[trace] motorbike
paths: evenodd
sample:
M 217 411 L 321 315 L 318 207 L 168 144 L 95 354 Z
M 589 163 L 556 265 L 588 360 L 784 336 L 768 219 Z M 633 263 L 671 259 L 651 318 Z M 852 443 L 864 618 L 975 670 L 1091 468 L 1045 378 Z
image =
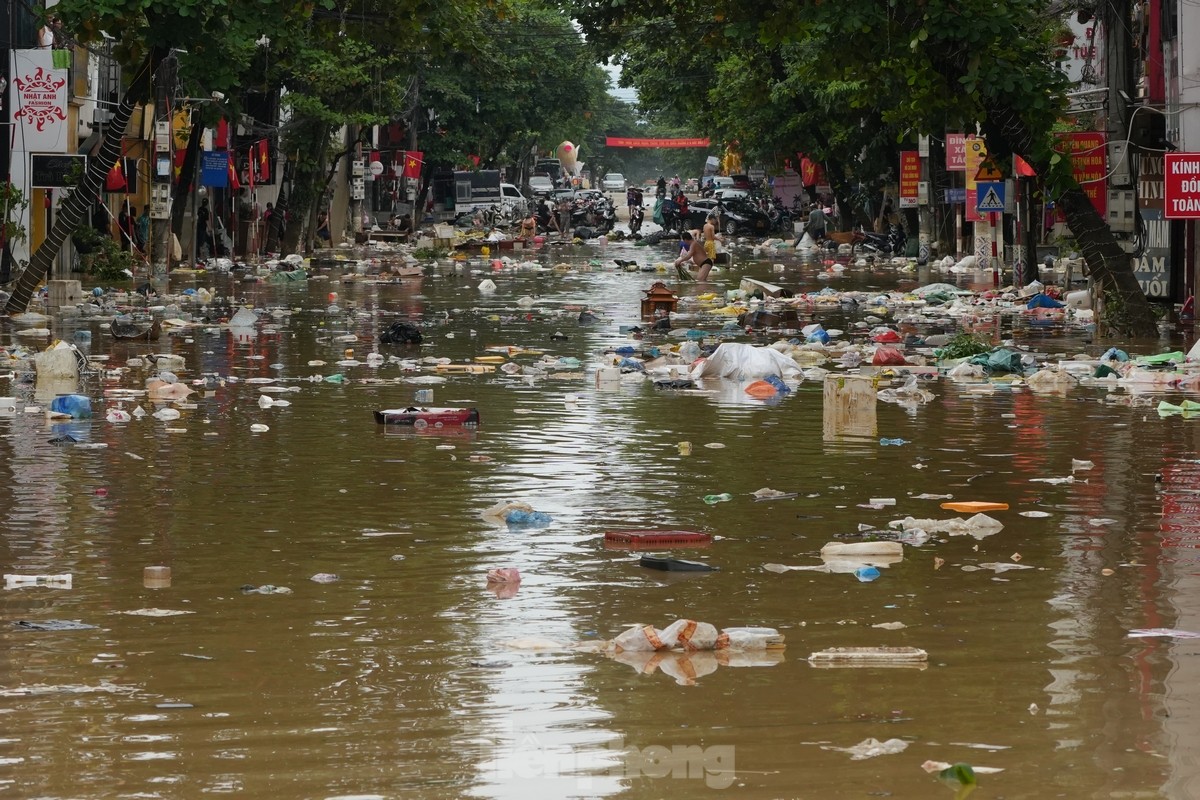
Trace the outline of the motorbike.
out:
M 773 197 L 768 201 L 764 201 L 762 210 L 766 213 L 771 224 L 771 231 L 790 233 L 792 229 L 792 214 L 779 197 Z
M 602 234 L 609 232 L 615 226 L 617 219 L 616 211 L 611 201 L 606 198 L 598 198 L 578 203 L 572 210 L 572 226 L 582 226 L 594 229 L 597 233 Z
M 890 225 L 887 233 L 862 232 L 863 240 L 857 247 L 866 252 L 886 255 L 901 256 L 905 254 L 907 245 L 907 237 L 902 227 L 898 225 Z
M 639 204 L 632 209 L 629 225 L 630 234 L 635 236 L 639 234 L 644 220 L 644 210 Z

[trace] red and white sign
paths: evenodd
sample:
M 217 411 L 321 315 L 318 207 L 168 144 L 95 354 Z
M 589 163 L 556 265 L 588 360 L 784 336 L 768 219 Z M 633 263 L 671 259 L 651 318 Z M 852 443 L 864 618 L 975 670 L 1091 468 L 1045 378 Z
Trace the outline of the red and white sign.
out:
M 1164 214 L 1167 219 L 1200 219 L 1200 153 L 1176 153 L 1164 154 Z
M 1107 218 L 1107 134 L 1102 131 L 1064 133 L 1058 135 L 1056 149 L 1070 158 L 1074 177 L 1091 201 L 1098 214 L 1103 218 Z
M 606 140 L 606 146 L 611 147 L 642 148 L 707 148 L 710 144 L 710 138 L 651 138 L 617 137 L 608 136 Z
M 68 70 L 53 69 L 52 50 L 19 50 L 13 52 L 13 78 L 10 88 L 10 107 L 14 109 L 13 122 L 16 128 L 11 135 L 14 149 L 28 152 L 51 153 L 65 153 L 67 149 Z
M 917 206 L 920 177 L 920 163 L 919 150 L 900 151 L 899 192 L 899 207 L 904 208 Z
M 967 167 L 966 160 L 966 135 L 961 133 L 947 133 L 945 142 L 946 170 L 951 171 L 966 171 Z

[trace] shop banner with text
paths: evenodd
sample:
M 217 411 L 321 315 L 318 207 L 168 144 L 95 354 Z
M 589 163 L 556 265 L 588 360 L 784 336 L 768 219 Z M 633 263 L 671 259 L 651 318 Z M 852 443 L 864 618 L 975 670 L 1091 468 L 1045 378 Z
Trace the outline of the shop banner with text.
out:
M 1073 174 L 1102 218 L 1107 219 L 1107 137 L 1105 132 L 1076 132 L 1057 135 L 1056 151 L 1071 159 Z
M 606 145 L 610 147 L 641 148 L 707 148 L 710 144 L 710 138 L 642 138 L 620 137 L 606 137 Z
M 900 208 L 916 207 L 918 203 L 918 190 L 920 179 L 920 162 L 919 151 L 914 150 L 900 152 L 899 189 L 899 204 Z

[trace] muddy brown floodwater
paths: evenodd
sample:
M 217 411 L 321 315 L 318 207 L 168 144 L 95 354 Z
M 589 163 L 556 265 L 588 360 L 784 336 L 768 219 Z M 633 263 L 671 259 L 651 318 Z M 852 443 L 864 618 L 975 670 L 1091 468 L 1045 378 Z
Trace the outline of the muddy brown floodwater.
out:
M 223 793 L 258 798 L 658 798 L 730 791 L 743 798 L 953 797 L 956 792 L 920 768 L 928 760 L 1004 768 L 981 776 L 973 798 L 1200 797 L 1200 639 L 1128 638 L 1132 628 L 1200 628 L 1200 462 L 1196 421 L 1109 402 L 1098 388 L 1040 397 L 1022 389 L 981 393 L 943 379 L 929 385 L 935 400 L 912 411 L 880 403 L 878 433 L 909 443 L 822 442 L 821 385 L 812 381 L 771 405 L 709 381 L 706 393 L 661 392 L 644 383 L 598 392 L 590 377 L 604 348 L 630 343 L 617 326 L 637 322 L 639 297 L 655 276 L 613 271 L 610 258 L 647 255 L 616 244 L 543 259 L 573 264 L 570 272 L 497 274 L 491 296 L 448 267 L 401 285 L 342 284 L 339 275 L 286 287 L 177 274 L 172 290 L 207 284 L 261 308 L 295 309 L 269 332 L 220 329 L 146 343 L 116 342 L 87 320 L 53 321 L 56 336 L 91 330 L 93 355 L 109 355 L 109 367 L 155 351 L 185 356 L 184 381 L 203 375 L 279 378 L 291 406 L 260 409 L 258 384 L 221 386 L 176 421 L 105 422 L 98 378 L 89 385 L 98 416 L 69 427 L 89 447 L 49 445 L 55 431 L 41 414 L 0 418 L 0 561 L 6 574 L 71 573 L 72 588 L 17 588 L 0 591 L 0 797 L 189 798 Z M 437 405 L 476 405 L 484 423 L 475 431 L 383 432 L 371 411 L 409 404 L 416 389 L 394 364 L 336 368 L 348 346 L 364 362 L 374 336 L 400 313 L 433 322 L 420 349 L 379 348 L 386 354 L 474 358 L 490 345 L 523 345 L 583 361 L 574 378 L 457 374 L 433 388 Z M 511 650 L 503 643 L 532 635 L 566 643 L 612 638 L 632 622 L 662 626 L 681 616 L 717 624 L 777 627 L 788 639 L 782 656 L 721 665 L 705 654 L 657 665 L 584 652 Z M 922 494 L 1007 503 L 1002 532 L 983 538 L 936 535 L 867 583 L 850 574 L 764 571 L 763 564 L 813 565 L 823 544 L 904 517 L 954 517 Z M 710 548 L 675 552 L 720 568 L 691 576 L 644 570 L 632 552 L 604 547 L 605 530 L 655 527 L 703 531 L 720 537 Z M 879 269 L 819 280 L 817 266 L 788 260 L 781 272 L 748 256 L 736 274 L 716 276 L 729 288 L 743 272 L 804 290 L 909 287 L 939 279 Z M 929 652 L 927 668 L 814 668 L 807 655 L 831 646 L 913 645 Z M 481 520 L 481 511 L 501 500 L 523 500 L 554 517 L 548 528 L 513 530 Z M 1103 352 L 1081 330 L 1021 329 L 1017 341 L 1045 353 Z M 858 761 L 840 750 L 870 738 L 903 740 L 904 751 Z M 488 592 L 485 571 L 507 565 L 525 576 L 514 596 Z M 94 629 L 22 630 L 16 621 L 78 620 Z M 170 566 L 170 588 L 144 588 L 146 565 Z M 1175 334 L 1129 348 L 1148 353 L 1189 344 Z M 1072 459 L 1094 462 L 1070 484 L 1032 481 L 1072 475 Z M 35 402 L 19 373 L 0 392 Z M 766 486 L 797 497 L 760 503 L 750 493 Z M 242 585 L 290 587 L 291 594 L 243 594 Z M 297 380 L 342 371 L 345 385 Z M 577 325 L 577 306 L 595 309 L 600 322 Z M 162 617 L 126 614 L 149 607 L 187 613 Z M 329 291 L 338 291 L 342 313 L 325 314 Z M 1015 563 L 1031 568 L 997 572 L 976 564 Z M 138 388 L 145 373 L 134 370 L 119 385 Z M 701 498 L 727 491 L 734 499 L 708 506 Z M 865 508 L 869 498 L 895 498 L 896 506 Z

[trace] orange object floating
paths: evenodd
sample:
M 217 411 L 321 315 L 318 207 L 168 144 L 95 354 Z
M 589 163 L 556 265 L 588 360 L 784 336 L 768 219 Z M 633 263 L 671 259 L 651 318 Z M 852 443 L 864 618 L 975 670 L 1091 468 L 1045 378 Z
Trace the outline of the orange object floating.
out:
M 964 513 L 974 513 L 990 511 L 1000 511 L 1009 509 L 1009 505 L 1005 503 L 978 501 L 965 501 L 961 502 L 950 502 L 942 503 L 940 507 L 945 510 L 949 510 Z
M 778 393 L 776 387 L 765 381 L 760 380 L 752 383 L 745 388 L 745 393 L 756 398 L 767 398 L 775 396 Z

